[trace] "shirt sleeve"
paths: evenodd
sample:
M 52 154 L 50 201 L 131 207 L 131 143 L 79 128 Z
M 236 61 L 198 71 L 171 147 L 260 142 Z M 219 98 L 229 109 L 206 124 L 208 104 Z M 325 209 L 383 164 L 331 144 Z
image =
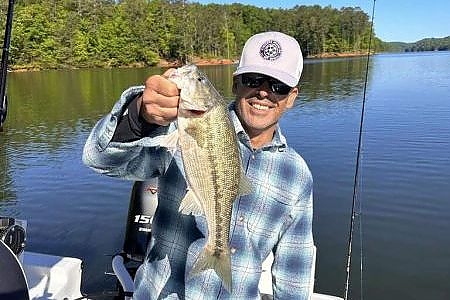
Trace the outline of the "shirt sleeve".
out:
M 273 286 L 273 291 L 274 299 L 309 299 L 312 294 L 314 282 L 313 274 L 315 259 L 315 249 L 312 231 L 313 205 L 312 180 L 308 185 L 307 190 L 303 195 L 299 202 L 290 215 L 291 223 L 287 226 L 274 250 L 274 262 L 272 266 Z
M 159 146 L 165 135 L 170 131 L 172 126 L 155 126 L 151 128 L 140 131 L 136 131 L 136 124 L 130 126 L 130 122 L 137 121 L 129 117 L 131 108 L 143 90 L 143 86 L 132 87 L 123 92 L 119 100 L 114 106 L 111 112 L 98 121 L 92 130 L 85 144 L 82 157 L 84 164 L 95 171 L 109 176 L 122 178 L 132 180 L 145 180 L 153 177 L 157 177 L 164 173 L 172 156 L 166 149 Z

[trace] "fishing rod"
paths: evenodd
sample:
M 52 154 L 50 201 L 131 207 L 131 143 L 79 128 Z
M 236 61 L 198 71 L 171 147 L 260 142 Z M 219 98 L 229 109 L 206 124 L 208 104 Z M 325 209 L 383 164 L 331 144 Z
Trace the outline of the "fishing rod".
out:
M 14 4 L 14 0 L 9 0 L 7 16 L 5 30 L 3 47 L 1 64 L 0 83 L 0 131 L 4 130 L 3 129 L 3 125 L 6 119 L 7 113 L 7 105 L 6 84 L 7 72 L 9 51 L 11 35 L 12 24 Z
M 344 295 L 344 300 L 348 299 L 350 276 L 351 259 L 352 253 L 353 236 L 354 224 L 356 213 L 355 207 L 359 174 L 359 169 L 361 153 L 362 143 L 362 136 L 363 128 L 366 97 L 367 85 L 368 77 L 371 46 L 372 39 L 374 18 L 375 8 L 375 4 L 376 0 L 373 0 L 371 22 L 366 66 L 365 75 L 362 104 L 361 114 L 360 118 L 359 135 L 358 141 L 356 162 L 354 178 L 353 189 L 352 205 L 351 214 L 351 219 L 349 233 L 348 245 L 345 288 Z M 361 285 L 362 283 L 362 262 L 361 263 Z M 360 231 L 361 229 L 361 220 L 360 222 Z M 361 296 L 362 294 L 362 285 L 361 287 Z M 360 259 L 362 260 L 362 254 Z

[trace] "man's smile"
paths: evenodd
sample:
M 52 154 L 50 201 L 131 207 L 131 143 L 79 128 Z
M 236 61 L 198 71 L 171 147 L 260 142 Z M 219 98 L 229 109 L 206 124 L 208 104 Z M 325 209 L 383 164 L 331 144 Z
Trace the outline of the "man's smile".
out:
M 254 103 L 250 105 L 252 106 L 252 107 L 257 109 L 260 110 L 269 110 L 269 107 L 268 106 L 255 103 Z
M 269 102 L 268 104 L 267 101 L 250 100 L 246 102 L 253 108 L 260 111 L 267 111 L 275 107 L 273 103 Z

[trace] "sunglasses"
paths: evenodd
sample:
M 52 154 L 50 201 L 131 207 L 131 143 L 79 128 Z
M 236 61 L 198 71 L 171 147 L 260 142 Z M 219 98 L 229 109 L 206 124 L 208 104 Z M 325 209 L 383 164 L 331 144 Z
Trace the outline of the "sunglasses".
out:
M 268 82 L 270 89 L 274 94 L 281 95 L 287 95 L 293 88 L 285 84 L 278 80 L 268 76 L 257 74 L 248 73 L 246 74 L 241 74 L 241 83 L 245 86 L 249 88 L 258 88 L 262 86 L 266 82 Z

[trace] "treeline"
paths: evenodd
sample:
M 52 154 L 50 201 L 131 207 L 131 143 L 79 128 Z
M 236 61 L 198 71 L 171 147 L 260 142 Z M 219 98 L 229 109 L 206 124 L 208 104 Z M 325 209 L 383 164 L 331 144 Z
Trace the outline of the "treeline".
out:
M 358 7 L 346 7 L 339 9 L 318 6 L 296 6 L 290 9 L 266 9 L 240 4 L 223 5 L 213 4 L 203 5 L 182 0 L 125 0 L 121 1 L 103 0 L 16 0 L 14 15 L 10 55 L 10 67 L 15 68 L 37 68 L 41 69 L 75 67 L 108 67 L 140 65 L 155 65 L 161 60 L 189 60 L 194 57 L 213 58 L 237 58 L 246 40 L 254 33 L 269 30 L 282 31 L 295 37 L 300 43 L 305 56 L 318 55 L 325 53 L 334 53 L 367 51 L 370 32 L 370 21 L 368 15 Z M 4 31 L 8 0 L 1 0 L 1 30 Z M 381 41 L 373 36 L 373 43 L 377 46 L 381 46 Z
M 382 47 L 384 51 L 397 52 L 410 52 L 433 51 L 450 51 L 450 36 L 442 38 L 426 38 L 413 43 L 395 42 L 384 42 Z
M 427 51 L 446 51 L 450 50 L 450 36 L 443 38 L 429 38 L 423 39 L 412 44 L 405 48 L 405 52 Z

